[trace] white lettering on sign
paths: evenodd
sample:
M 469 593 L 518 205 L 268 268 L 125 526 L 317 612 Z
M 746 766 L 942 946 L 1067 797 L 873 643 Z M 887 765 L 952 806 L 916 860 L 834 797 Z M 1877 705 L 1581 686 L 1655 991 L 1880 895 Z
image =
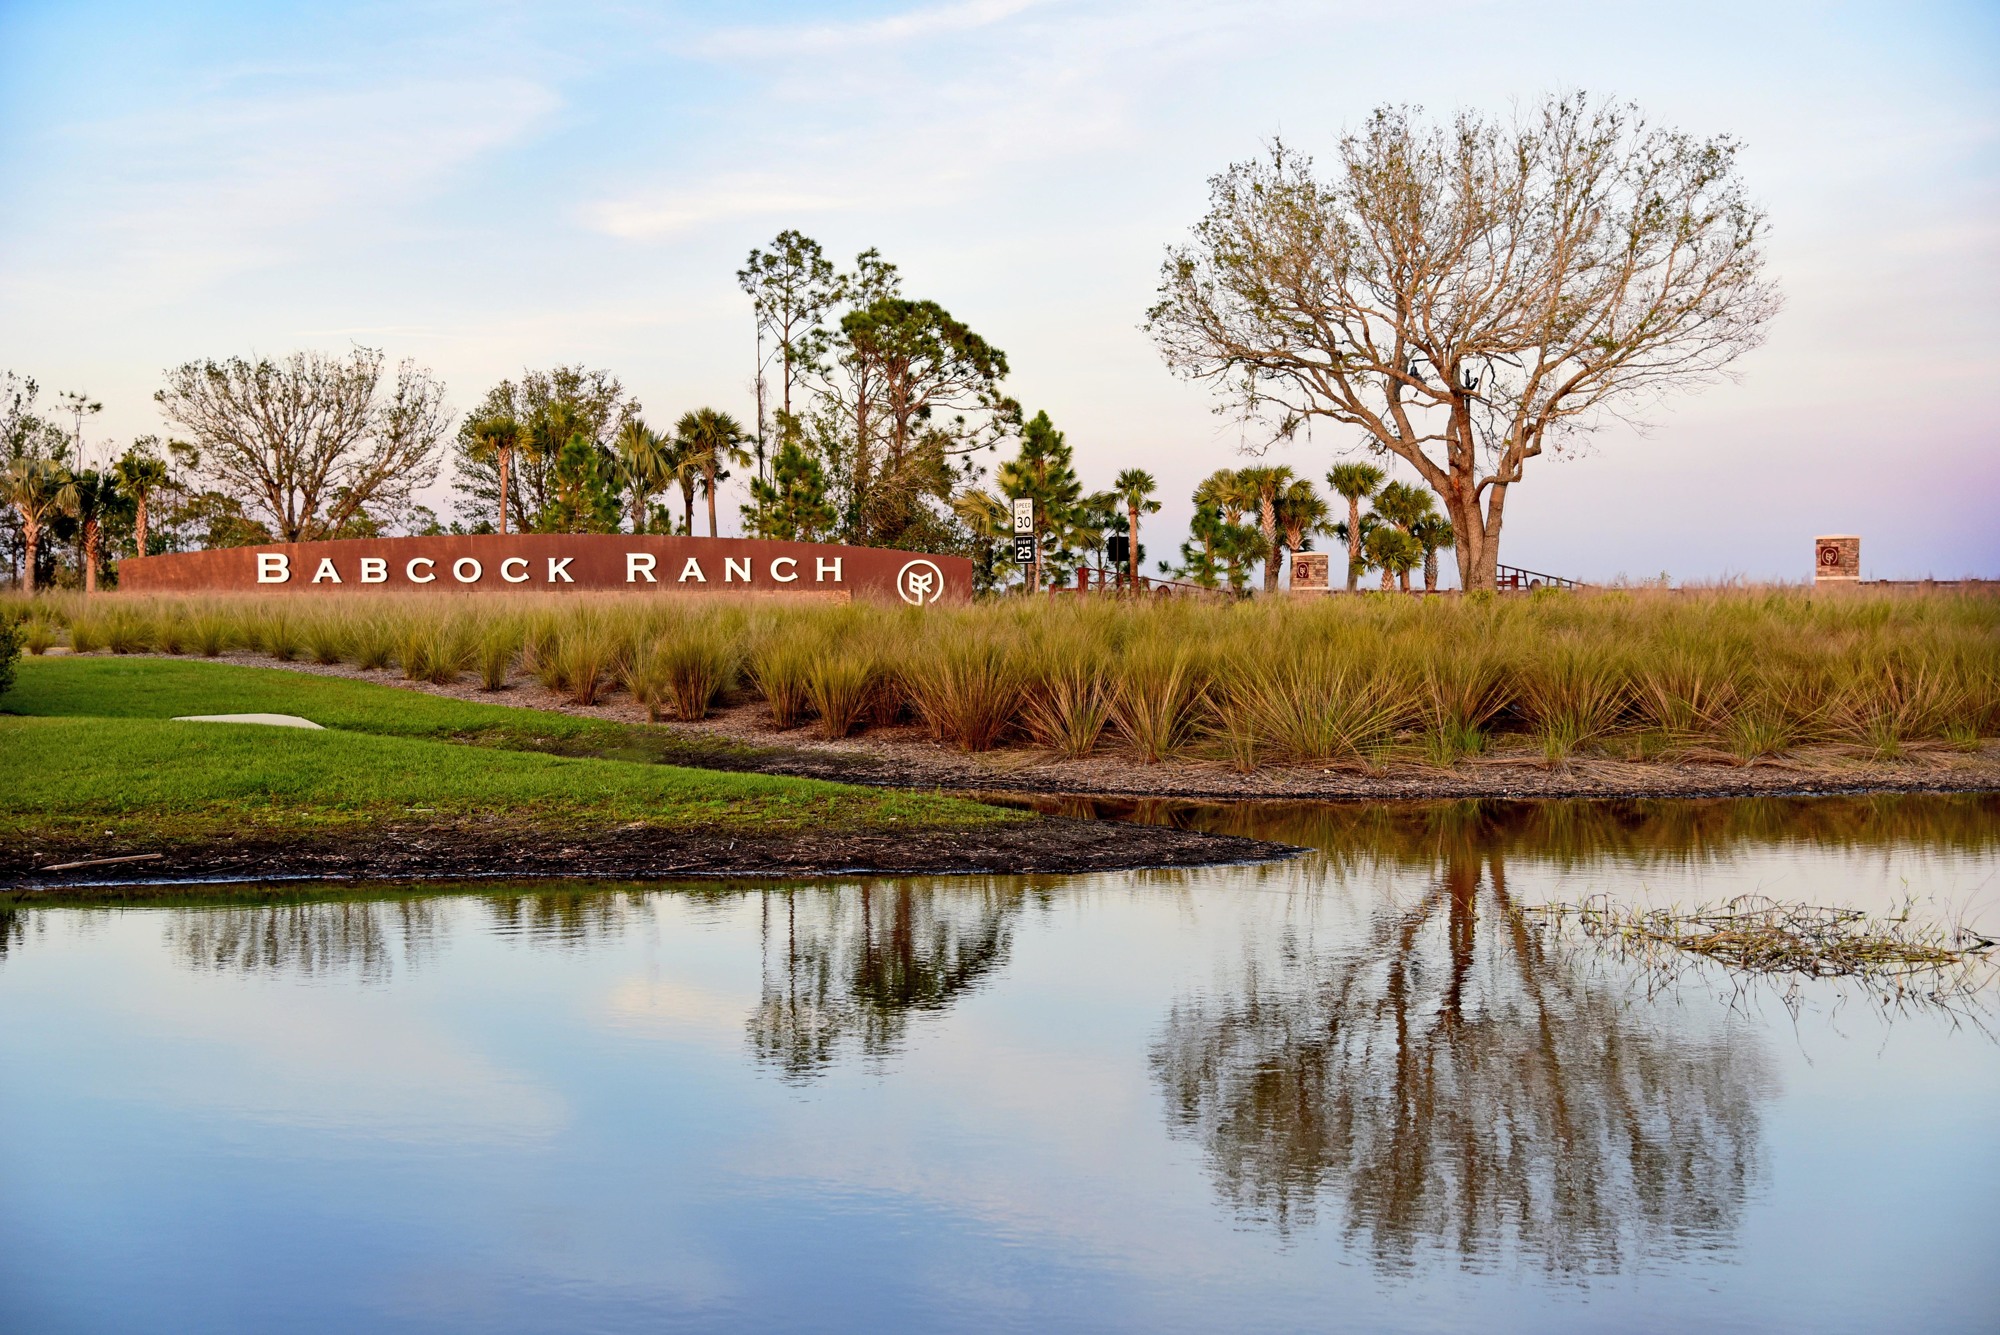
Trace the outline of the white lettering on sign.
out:
M 691 578 L 703 583 L 707 582 L 705 574 L 700 566 L 697 558 L 690 556 L 686 561 L 677 582 L 685 582 Z
M 548 573 L 547 582 L 574 582 L 567 569 L 574 557 L 558 558 L 548 558 Z
M 374 557 L 362 557 L 360 561 L 360 582 L 367 584 L 376 584 L 385 583 L 387 579 L 387 565 L 386 558 Z
M 322 558 L 311 581 L 314 584 L 324 581 L 339 583 L 343 582 L 335 567 L 331 558 Z
M 281 553 L 262 553 L 257 556 L 257 582 L 261 584 L 266 583 L 283 583 L 289 581 L 289 557 Z
M 792 582 L 798 579 L 795 567 L 797 563 L 795 558 L 785 557 L 775 558 L 771 563 L 770 570 L 772 580 L 779 582 Z M 780 573 L 780 567 L 784 567 L 788 573 Z
M 652 554 L 632 552 L 626 554 L 626 583 L 633 583 L 642 577 L 646 582 L 657 583 L 655 572 L 656 558 Z
M 483 576 L 483 566 L 476 558 L 464 557 L 454 561 L 452 572 L 454 579 L 461 583 L 477 583 Z M 470 574 L 466 573 L 469 566 Z
M 843 558 L 818 558 L 816 565 L 816 581 L 824 582 L 830 573 L 833 582 L 843 582 L 842 569 Z
M 406 578 L 413 583 L 424 583 L 433 582 L 436 577 L 434 573 L 434 561 L 430 558 L 412 558 L 406 565 Z M 419 576 L 416 569 L 420 566 L 425 567 L 427 573 Z
M 749 558 L 745 558 L 740 561 L 734 558 L 725 558 L 725 582 L 734 582 L 739 578 L 748 583 L 751 579 L 751 562 Z
M 514 557 L 502 561 L 500 567 L 501 578 L 512 585 L 527 582 L 530 577 L 527 572 L 528 561 L 524 558 Z M 520 573 L 513 573 L 516 567 Z

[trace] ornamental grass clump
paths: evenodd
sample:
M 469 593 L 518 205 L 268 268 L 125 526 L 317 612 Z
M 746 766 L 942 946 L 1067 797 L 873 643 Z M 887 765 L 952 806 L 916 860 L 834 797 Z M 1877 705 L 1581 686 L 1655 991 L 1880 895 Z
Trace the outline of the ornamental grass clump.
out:
M 1143 763 L 1156 763 L 1181 755 L 1200 732 L 1207 717 L 1210 700 L 1210 683 L 1208 673 L 1186 646 L 1151 642 L 1132 646 L 1121 666 L 1112 715 L 1116 728 Z
M 715 703 L 733 683 L 737 668 L 733 646 L 720 638 L 696 633 L 663 640 L 655 649 L 664 673 L 666 695 L 675 718 L 685 723 L 705 719 Z
M 1038 626 L 1022 628 L 1032 641 L 1020 709 L 1021 727 L 1033 742 L 1068 760 L 1092 755 L 1111 725 L 1116 695 L 1111 667 L 1123 627 L 1121 619 L 1080 611 L 1067 617 L 1057 613 Z
M 477 659 L 479 644 L 474 627 L 464 619 L 452 618 L 431 622 L 425 638 L 422 678 L 433 684 L 444 685 L 453 683 Z
M 1418 711 L 1419 698 L 1410 674 L 1385 663 L 1327 647 L 1279 662 L 1241 671 L 1224 707 L 1247 721 L 1267 753 L 1290 763 L 1317 763 L 1335 759 L 1358 759 L 1379 746 Z
M 474 660 L 481 687 L 485 691 L 496 692 L 506 688 L 515 664 L 520 656 L 524 630 L 515 618 L 506 617 L 479 628 Z
M 270 609 L 256 619 L 248 642 L 265 654 L 282 662 L 290 662 L 297 658 L 303 646 L 299 619 L 286 609 Z
M 146 652 L 151 649 L 153 641 L 152 619 L 136 608 L 120 606 L 107 613 L 103 620 L 103 636 L 106 647 L 115 655 L 124 655 Z
M 26 622 L 23 637 L 24 648 L 32 655 L 39 656 L 44 655 L 58 643 L 57 629 L 54 622 L 40 618 L 32 618 Z
M 394 657 L 405 679 L 413 682 L 427 679 L 431 669 L 430 654 L 433 643 L 432 625 L 422 618 L 417 616 L 404 616 L 397 621 L 393 634 Z
M 306 651 L 315 663 L 325 666 L 341 663 L 352 653 L 352 634 L 349 617 L 330 610 L 321 610 L 307 618 L 302 634 Z
M 195 614 L 189 622 L 188 641 L 195 652 L 204 657 L 215 658 L 228 651 L 237 642 L 236 630 L 232 618 L 220 612 L 208 610 Z
M 810 704 L 810 676 L 813 662 L 819 647 L 816 637 L 809 637 L 797 628 L 767 632 L 749 659 L 749 674 L 757 690 L 765 700 L 773 725 L 781 730 L 791 728 L 803 721 Z
M 72 653 L 83 654 L 94 652 L 104 646 L 106 639 L 106 629 L 101 618 L 87 614 L 72 617 L 69 624 L 70 646 Z
M 1682 641 L 1650 654 L 1632 679 L 1632 704 L 1639 720 L 1680 743 L 1719 736 L 1739 704 L 1745 672 L 1740 654 L 1731 645 Z
M 357 615 L 348 628 L 348 648 L 355 666 L 364 671 L 384 671 L 395 658 L 396 644 L 396 626 L 381 616 Z
M 1446 769 L 1467 757 L 1485 753 L 1489 744 L 1488 730 L 1493 720 L 1513 703 L 1505 667 L 1491 652 L 1474 642 L 1443 645 L 1423 660 L 1415 682 L 1417 710 L 1422 729 L 1421 743 L 1427 762 Z
M 552 656 L 560 663 L 561 689 L 573 703 L 582 706 L 593 706 L 599 703 L 607 687 L 616 679 L 621 659 L 621 643 L 608 627 L 593 620 L 580 620 L 564 630 L 555 643 Z
M 854 730 L 874 702 L 881 676 L 880 664 L 875 656 L 855 645 L 842 645 L 818 656 L 811 665 L 807 677 L 807 696 L 822 736 L 831 739 L 845 738 Z
M 189 640 L 188 619 L 180 606 L 169 605 L 162 608 L 154 621 L 153 647 L 156 652 L 171 656 L 179 656 L 187 653 Z
M 1568 633 L 1561 639 L 1545 646 L 1540 654 L 1520 661 L 1516 667 L 1522 683 L 1518 706 L 1543 752 L 1545 763 L 1556 764 L 1568 759 L 1578 748 L 1601 739 L 1618 724 L 1629 697 L 1629 682 L 1621 656 L 1609 646 L 1587 643 Z
M 966 621 L 947 622 L 937 644 L 909 664 L 907 683 L 913 707 L 935 740 L 949 742 L 968 752 L 990 751 L 1013 726 L 1026 682 L 1020 652 L 1006 637 L 969 626 Z

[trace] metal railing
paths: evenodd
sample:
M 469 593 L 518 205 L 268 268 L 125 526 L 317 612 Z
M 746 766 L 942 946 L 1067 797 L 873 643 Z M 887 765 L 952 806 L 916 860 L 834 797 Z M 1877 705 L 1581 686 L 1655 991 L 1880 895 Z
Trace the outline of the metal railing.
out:
M 1573 589 L 1582 587 L 1581 582 L 1577 580 L 1499 563 L 1496 574 L 1496 587 L 1506 590 L 1530 590 L 1542 587 Z

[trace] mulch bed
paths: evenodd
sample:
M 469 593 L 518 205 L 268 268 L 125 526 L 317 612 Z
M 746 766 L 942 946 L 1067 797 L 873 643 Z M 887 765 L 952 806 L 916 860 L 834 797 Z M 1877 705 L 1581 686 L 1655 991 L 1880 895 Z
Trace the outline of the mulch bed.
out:
M 1909 759 L 1886 763 L 1860 758 L 1838 747 L 1809 749 L 1789 758 L 1744 765 L 1697 760 L 1625 761 L 1590 755 L 1551 768 L 1529 753 L 1475 758 L 1447 771 L 1401 761 L 1387 765 L 1267 766 L 1247 774 L 1198 756 L 1143 765 L 1109 745 L 1084 760 L 1062 760 L 1024 746 L 971 755 L 932 741 L 922 728 L 908 725 L 872 728 L 846 739 L 825 740 L 806 728 L 774 729 L 761 700 L 730 701 L 702 722 L 657 725 L 686 750 L 668 757 L 674 764 L 882 786 L 1001 793 L 1201 799 L 1414 800 L 1481 798 L 1646 798 L 2000 792 L 2000 754 L 1991 742 L 1975 755 L 1935 747 L 1914 748 Z M 259 654 L 231 653 L 216 661 L 341 677 L 458 699 L 631 724 L 645 724 L 644 709 L 623 693 L 581 707 L 518 672 L 504 691 L 485 692 L 469 679 L 446 685 L 407 681 L 395 673 L 276 660 Z

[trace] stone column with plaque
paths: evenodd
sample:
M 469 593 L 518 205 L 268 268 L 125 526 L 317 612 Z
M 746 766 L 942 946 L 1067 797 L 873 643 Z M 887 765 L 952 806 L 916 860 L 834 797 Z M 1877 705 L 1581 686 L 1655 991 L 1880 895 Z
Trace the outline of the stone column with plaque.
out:
M 1852 584 L 1860 581 L 1860 537 L 1852 535 L 1826 535 L 1815 538 L 1815 584 Z
M 1290 590 L 1294 593 L 1307 594 L 1325 594 L 1329 592 L 1329 555 L 1325 553 L 1299 552 L 1292 555 Z

